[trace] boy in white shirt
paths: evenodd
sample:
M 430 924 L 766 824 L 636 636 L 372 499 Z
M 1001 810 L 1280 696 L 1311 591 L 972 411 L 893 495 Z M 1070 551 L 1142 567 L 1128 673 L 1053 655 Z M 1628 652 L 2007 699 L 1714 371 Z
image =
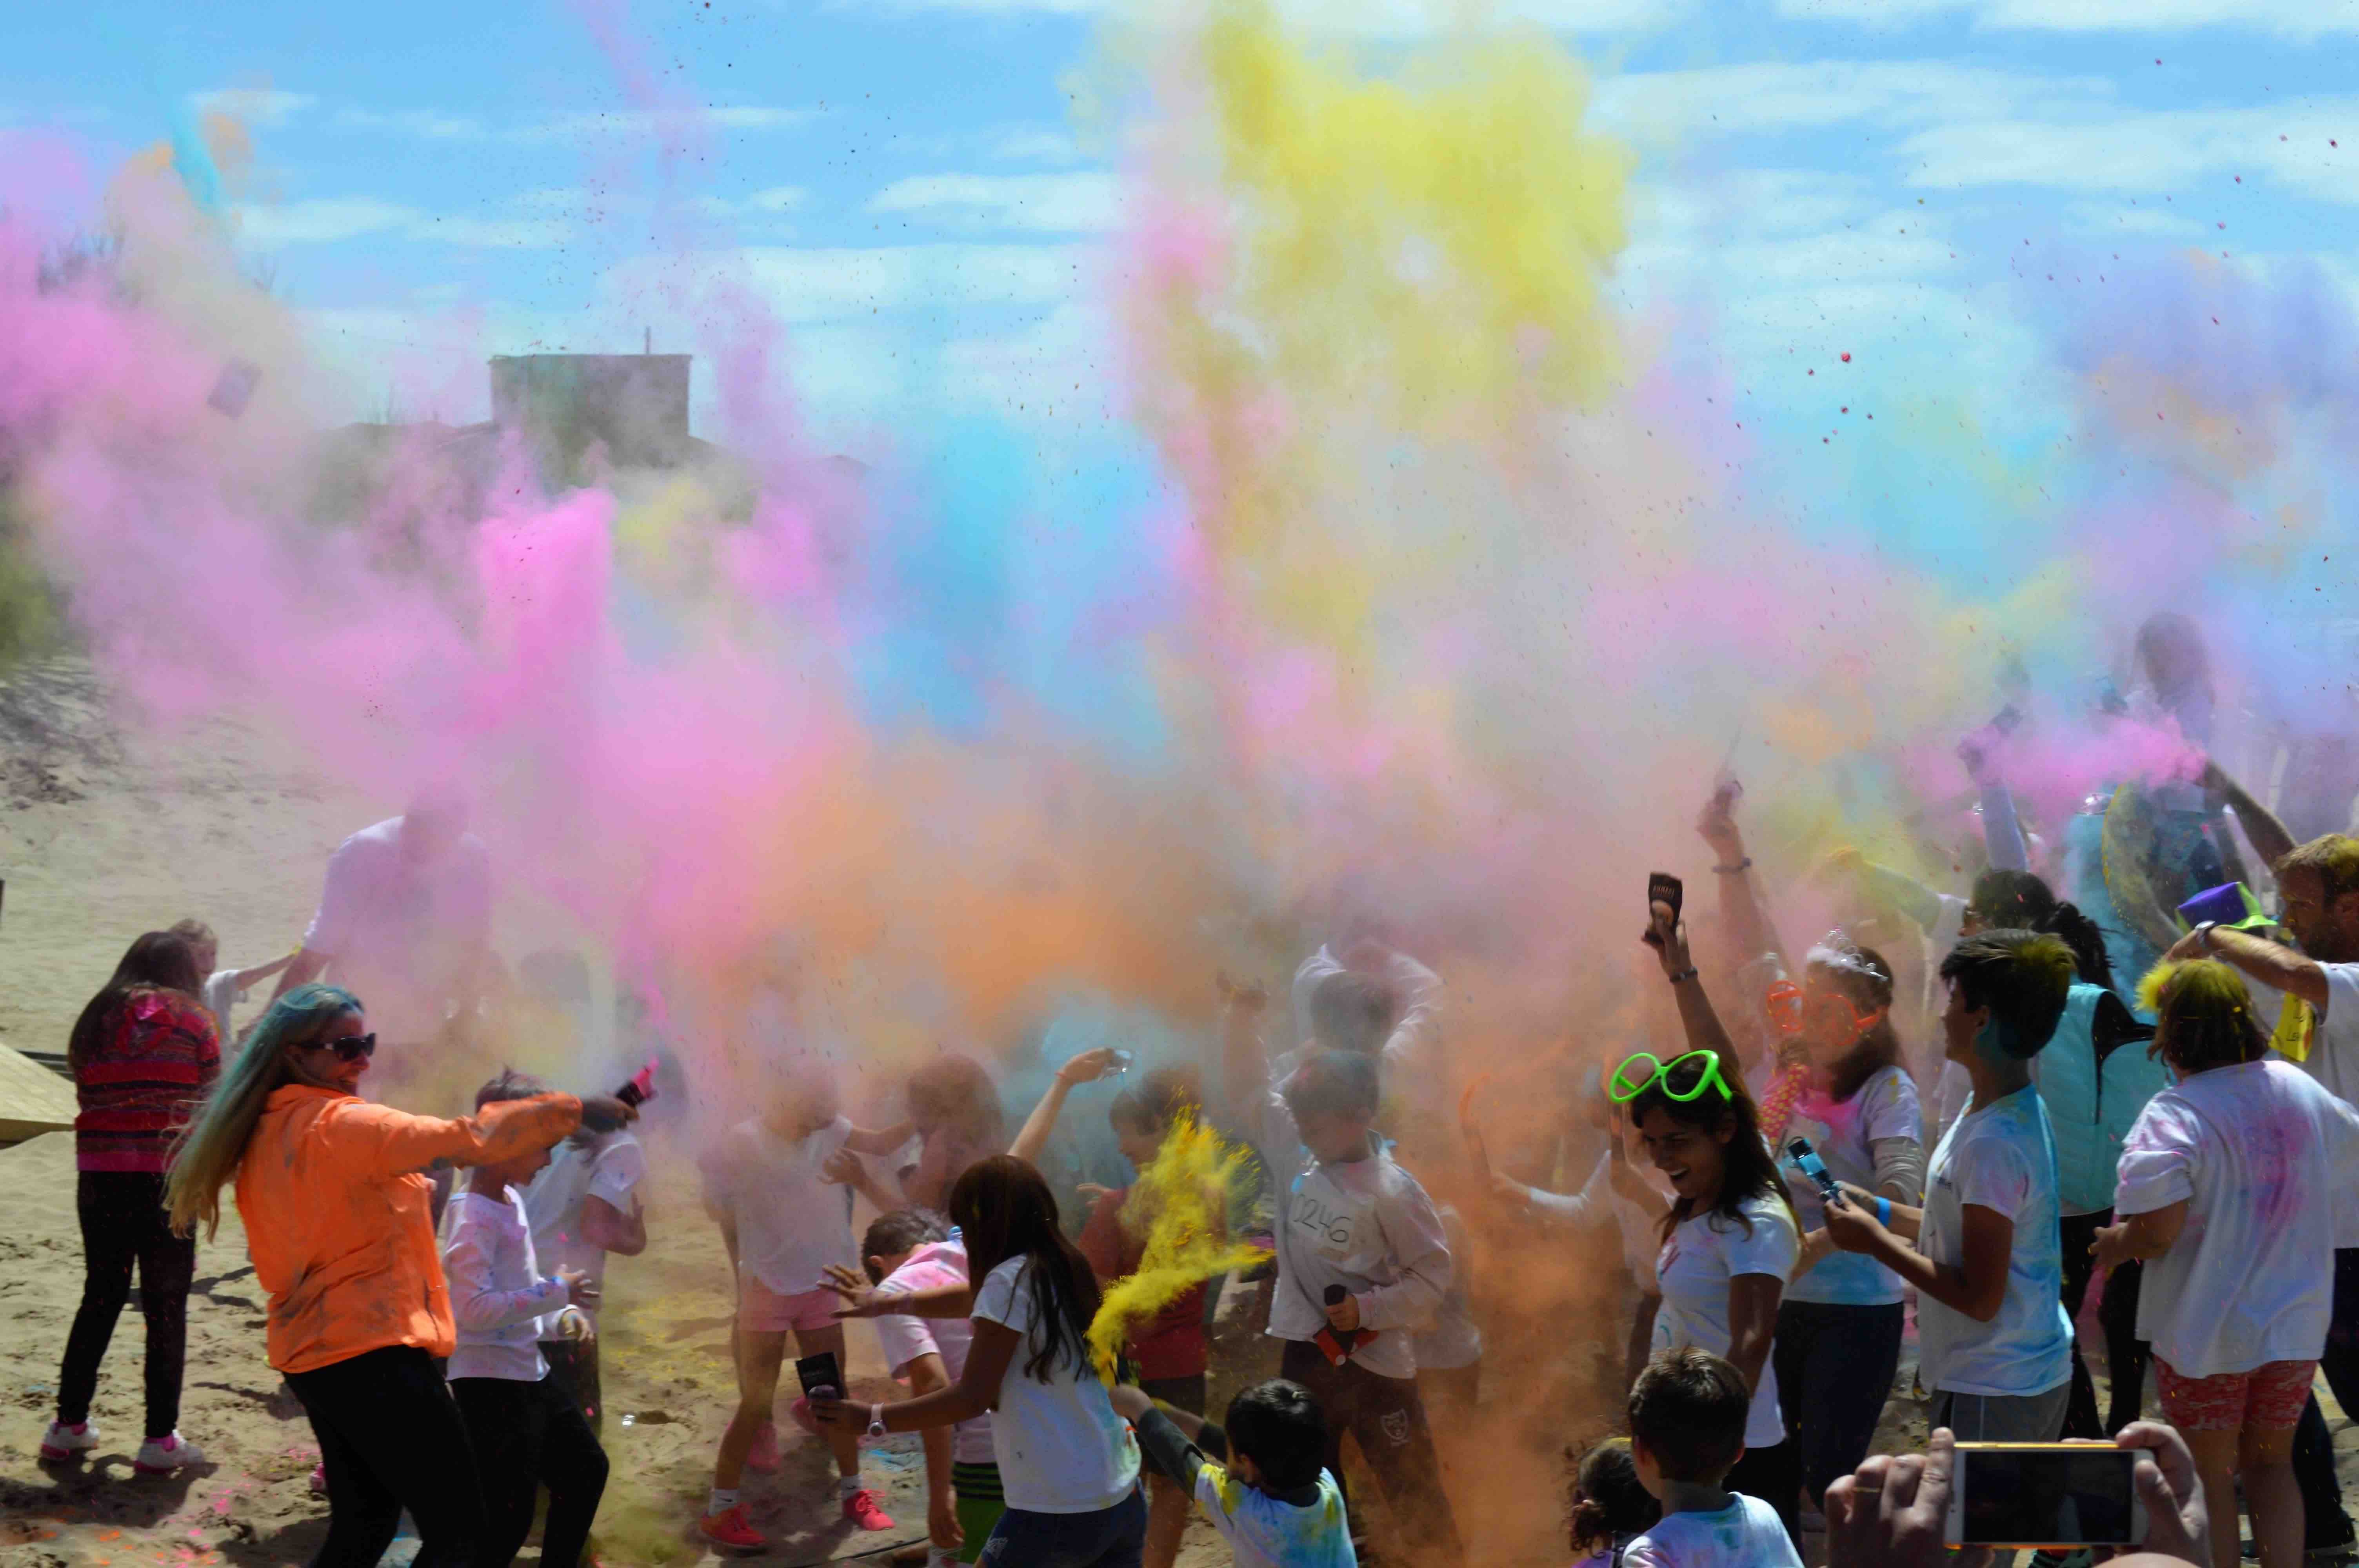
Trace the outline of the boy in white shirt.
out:
M 569 1394 L 554 1381 L 538 1347 L 543 1314 L 577 1336 L 592 1332 L 582 1308 L 597 1294 L 581 1270 L 563 1267 L 541 1277 L 518 1190 L 549 1161 L 547 1150 L 535 1150 L 506 1162 L 469 1168 L 445 1212 L 444 1267 L 457 1340 L 447 1368 L 451 1390 L 467 1426 L 486 1513 L 485 1561 L 508 1562 L 520 1550 L 532 1525 L 538 1485 L 551 1495 L 541 1560 L 552 1568 L 577 1568 L 607 1479 L 607 1458 Z M 475 1108 L 548 1092 L 546 1084 L 506 1070 L 477 1091 Z
M 832 1352 L 842 1369 L 846 1342 L 823 1271 L 852 1258 L 851 1190 L 822 1173 L 830 1160 L 843 1149 L 864 1154 L 888 1154 L 905 1139 L 897 1132 L 857 1130 L 839 1113 L 834 1073 L 826 1064 L 806 1059 L 788 1070 L 766 1113 L 734 1127 L 702 1162 L 705 1206 L 719 1225 L 737 1281 L 736 1352 L 740 1399 L 717 1455 L 713 1487 L 700 1528 L 707 1541 L 732 1551 L 760 1552 L 769 1542 L 751 1527 L 738 1495 L 744 1469 L 771 1416 L 789 1332 L 801 1357 Z M 831 1427 L 825 1435 L 840 1469 L 836 1490 L 844 1518 L 866 1531 L 893 1529 L 893 1521 L 860 1480 L 857 1432 Z
M 929 1506 L 929 1568 L 975 1562 L 1005 1507 L 989 1413 L 946 1427 L 922 1428 Z M 880 1295 L 891 1296 L 970 1284 L 967 1253 L 940 1217 L 924 1209 L 904 1208 L 882 1216 L 871 1224 L 862 1242 L 864 1270 Z M 914 1398 L 951 1388 L 962 1378 L 973 1339 L 972 1319 L 885 1313 L 873 1319 L 889 1371 L 908 1385 Z
M 1874 1215 L 1886 1203 L 1852 1188 L 1857 1202 L 1823 1211 L 1827 1235 L 1837 1247 L 1877 1258 L 1918 1291 L 1922 1378 L 1937 1395 L 1932 1424 L 1951 1428 L 1962 1441 L 2052 1442 L 2061 1431 L 2071 1388 L 2072 1327 L 2061 1303 L 2059 1181 L 2052 1130 L 2027 1065 L 2054 1033 L 2077 972 L 2071 947 L 2053 935 L 2002 928 L 1962 939 L 1940 967 L 1950 995 L 1942 1018 L 1946 1058 L 1965 1067 L 1974 1085 L 1968 1108 L 1940 1139 L 1929 1167 L 1927 1202 L 1920 1210 L 1892 1203 L 1888 1226 Z
M 1327 1444 L 1325 1420 L 1308 1389 L 1279 1378 L 1267 1380 L 1234 1395 L 1227 1410 L 1225 1431 L 1180 1410 L 1158 1404 L 1137 1387 L 1120 1385 L 1110 1393 L 1115 1411 L 1132 1422 L 1143 1450 L 1194 1498 L 1202 1514 L 1230 1546 L 1237 1568 L 1357 1568 L 1342 1489 L 1321 1462 Z M 1228 1462 L 1223 1465 L 1206 1460 L 1208 1451 Z
M 1377 1061 L 1359 1053 L 1321 1048 L 1311 1051 L 1268 1103 L 1264 1147 L 1278 1169 L 1288 1161 L 1278 1151 L 1306 1146 L 1315 1162 L 1293 1179 L 1276 1227 L 1277 1271 L 1267 1334 L 1285 1341 L 1279 1375 L 1308 1389 L 1327 1416 L 1326 1469 L 1340 1476 L 1342 1435 L 1351 1433 L 1412 1542 L 1436 1563 L 1462 1563 L 1463 1553 L 1416 1378 L 1412 1335 L 1434 1321 L 1452 1281 L 1452 1261 L 1442 1221 L 1425 1189 L 1371 1136 L 1379 1099 Z
M 1662 1519 L 1629 1542 L 1619 1560 L 1626 1568 L 1803 1568 L 1777 1511 L 1761 1499 L 1726 1490 L 1723 1483 L 1742 1455 L 1753 1394 L 1734 1367 L 1718 1357 L 1690 1347 L 1658 1352 L 1633 1384 L 1628 1403 L 1632 1453 L 1640 1483 L 1662 1506 Z
M 644 1148 L 626 1129 L 598 1134 L 584 1129 L 552 1152 L 549 1164 L 522 1194 L 537 1256 L 553 1266 L 581 1270 L 601 1298 L 607 1255 L 636 1256 L 646 1249 L 647 1238 L 638 1191 L 647 1173 Z M 541 1349 L 560 1386 L 566 1389 L 595 1433 L 603 1433 L 603 1404 L 597 1336 L 560 1336 L 553 1319 L 544 1319 Z M 595 1328 L 598 1306 L 594 1301 L 582 1308 Z

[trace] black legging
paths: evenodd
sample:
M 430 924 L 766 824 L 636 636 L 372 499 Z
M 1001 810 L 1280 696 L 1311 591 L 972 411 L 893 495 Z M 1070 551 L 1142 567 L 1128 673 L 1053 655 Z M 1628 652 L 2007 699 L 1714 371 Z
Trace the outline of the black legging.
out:
M 187 1335 L 187 1300 L 194 1273 L 195 1238 L 173 1236 L 163 1205 L 164 1175 L 149 1173 L 82 1171 L 78 1173 L 77 1207 L 86 1260 L 82 1296 L 67 1341 L 59 1383 L 59 1420 L 71 1426 L 87 1421 L 101 1364 L 129 1293 L 136 1261 L 146 1334 L 145 1378 L 146 1436 L 159 1439 L 174 1433 L 179 1410 Z
M 1799 1483 L 1815 1507 L 1822 1507 L 1823 1490 L 1834 1478 L 1853 1473 L 1872 1448 L 1875 1431 L 1895 1379 L 1905 1331 L 1904 1304 L 1836 1304 L 1785 1300 L 1779 1307 L 1772 1357 L 1788 1441 L 1795 1445 Z M 1764 1498 L 1775 1506 L 1784 1499 Z
M 2071 1388 L 2062 1435 L 2067 1438 L 2107 1439 L 2137 1419 L 2151 1348 L 2135 1331 L 2143 1269 L 2134 1260 L 2115 1266 L 2109 1273 L 2100 1300 L 2099 1319 L 2105 1343 L 2111 1389 L 2104 1424 L 2100 1427 L 2093 1385 L 2075 1337 L 2071 1352 Z M 2111 1209 L 2089 1215 L 2062 1217 L 2060 1223 L 2061 1258 L 2061 1301 L 2069 1316 L 2077 1321 L 2095 1269 L 2090 1248 L 2097 1230 L 2113 1223 Z
M 436 1363 L 422 1348 L 390 1346 L 286 1378 L 307 1411 L 321 1449 L 331 1507 L 329 1532 L 310 1568 L 374 1568 L 393 1538 L 405 1508 L 418 1525 L 421 1542 L 413 1568 L 464 1568 L 477 1562 L 488 1534 L 467 1427 Z
M 608 1476 L 608 1460 L 566 1387 L 551 1376 L 533 1383 L 506 1379 L 472 1377 L 453 1379 L 450 1387 L 467 1424 L 487 1519 L 488 1535 L 479 1560 L 504 1568 L 522 1547 L 532 1525 L 538 1486 L 546 1485 L 551 1496 L 539 1560 L 548 1568 L 578 1568 Z

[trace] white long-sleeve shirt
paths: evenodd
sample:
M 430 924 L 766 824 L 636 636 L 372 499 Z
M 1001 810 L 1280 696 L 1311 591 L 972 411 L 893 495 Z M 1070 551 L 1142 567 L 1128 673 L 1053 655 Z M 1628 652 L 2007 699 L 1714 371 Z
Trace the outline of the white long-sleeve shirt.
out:
M 1410 1076 L 1426 1070 L 1433 1055 L 1444 988 L 1439 976 L 1416 959 L 1399 952 L 1388 952 L 1384 978 L 1400 1008 L 1381 1054 L 1387 1066 Z M 1321 982 L 1348 968 L 1323 945 L 1297 970 L 1290 990 L 1297 1047 L 1310 1042 L 1311 1000 Z
M 496 1198 L 471 1189 L 454 1194 L 447 1210 L 443 1261 L 455 1331 L 455 1346 L 448 1366 L 448 1378 L 494 1378 L 538 1382 L 549 1370 L 538 1346 L 541 1316 L 564 1307 L 570 1293 L 561 1280 L 539 1276 L 525 1210 L 511 1188 Z
M 1360 1161 L 1314 1164 L 1296 1177 L 1283 1201 L 1276 1238 L 1279 1274 L 1266 1333 L 1281 1339 L 1310 1341 L 1327 1323 L 1323 1304 L 1325 1287 L 1339 1283 L 1358 1302 L 1362 1327 L 1378 1331 L 1375 1339 L 1354 1353 L 1354 1362 L 1377 1375 L 1409 1379 L 1417 1369 L 1410 1332 L 1432 1325 L 1452 1281 L 1453 1265 L 1445 1228 L 1434 1204 L 1414 1176 L 1381 1152 Z

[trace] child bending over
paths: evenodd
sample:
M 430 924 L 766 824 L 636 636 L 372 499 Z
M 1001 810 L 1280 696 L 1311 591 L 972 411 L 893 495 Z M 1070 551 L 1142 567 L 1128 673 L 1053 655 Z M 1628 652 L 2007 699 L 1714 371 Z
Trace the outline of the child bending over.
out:
M 1232 1399 L 1224 1429 L 1149 1398 L 1143 1389 L 1125 1385 L 1112 1391 L 1114 1409 L 1132 1422 L 1145 1454 L 1183 1487 L 1230 1548 L 1238 1568 L 1357 1568 L 1341 1487 L 1321 1462 L 1327 1447 L 1325 1421 L 1317 1404 L 1303 1386 L 1277 1378 L 1245 1390 Z M 1212 1464 L 1208 1453 L 1226 1462 Z

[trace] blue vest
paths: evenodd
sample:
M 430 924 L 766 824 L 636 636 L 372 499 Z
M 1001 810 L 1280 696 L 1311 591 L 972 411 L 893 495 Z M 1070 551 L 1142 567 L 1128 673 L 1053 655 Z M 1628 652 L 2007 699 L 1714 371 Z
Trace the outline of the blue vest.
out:
M 2075 981 L 2050 1043 L 2028 1062 L 2029 1072 L 2050 1115 L 2058 1159 L 2060 1204 L 2063 1214 L 2091 1213 L 2113 1207 L 2117 1163 L 2123 1141 L 2150 1098 L 2171 1082 L 2166 1066 L 2147 1057 L 2146 1042 L 2135 1042 L 2114 1048 L 2099 1065 L 2092 1031 L 2097 1005 L 2107 990 L 2090 982 Z

